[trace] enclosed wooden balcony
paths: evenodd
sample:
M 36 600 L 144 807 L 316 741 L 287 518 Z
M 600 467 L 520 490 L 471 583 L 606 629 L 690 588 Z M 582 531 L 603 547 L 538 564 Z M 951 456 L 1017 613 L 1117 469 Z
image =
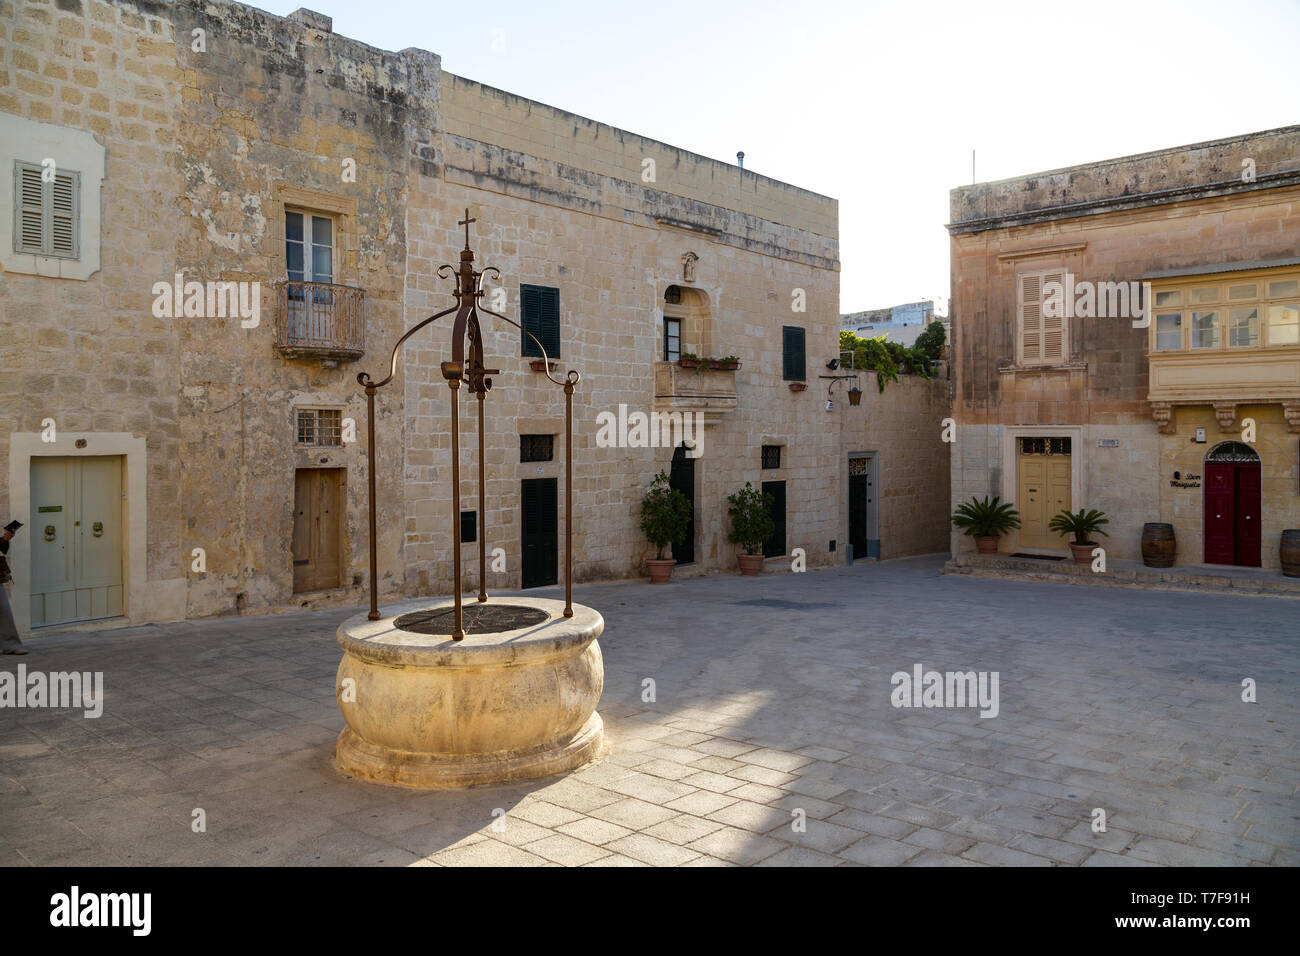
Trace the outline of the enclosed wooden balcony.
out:
M 276 348 L 286 357 L 355 360 L 364 355 L 364 289 L 325 282 L 287 281 L 280 285 L 277 313 Z

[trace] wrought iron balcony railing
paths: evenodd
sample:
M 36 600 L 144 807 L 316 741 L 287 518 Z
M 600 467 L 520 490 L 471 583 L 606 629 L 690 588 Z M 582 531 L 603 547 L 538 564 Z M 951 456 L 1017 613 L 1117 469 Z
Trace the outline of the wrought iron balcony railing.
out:
M 354 360 L 364 355 L 364 289 L 330 283 L 295 281 L 287 281 L 280 284 L 277 314 L 276 347 L 282 354 L 293 357 L 315 357 Z

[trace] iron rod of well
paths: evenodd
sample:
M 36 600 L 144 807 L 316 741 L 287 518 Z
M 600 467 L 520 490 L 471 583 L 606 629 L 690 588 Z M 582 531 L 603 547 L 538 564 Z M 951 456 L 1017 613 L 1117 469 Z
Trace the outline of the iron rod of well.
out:
M 368 414 L 367 418 L 368 436 L 367 442 L 368 448 L 369 542 L 370 609 L 368 615 L 369 620 L 380 620 L 378 608 L 377 595 L 376 465 L 375 428 L 375 398 L 376 390 L 374 386 L 366 386 Z
M 566 561 L 565 580 L 565 604 L 564 617 L 573 617 L 572 600 L 572 573 L 573 569 L 572 546 L 572 462 L 573 458 L 572 447 L 572 398 L 574 387 L 573 382 L 566 382 L 564 388 L 566 404 L 566 454 L 565 477 L 566 504 L 565 557 Z
M 461 590 L 462 586 L 461 545 L 458 525 L 460 509 L 460 491 L 458 395 L 459 381 L 451 377 L 448 381 L 451 397 L 451 440 L 453 499 L 452 505 L 453 515 L 454 593 L 454 627 L 452 639 L 457 642 L 463 639 Z
M 485 493 L 485 422 L 484 409 L 485 391 L 479 391 L 477 395 L 478 403 L 478 440 L 479 448 L 478 477 L 479 571 L 480 581 L 479 602 L 487 602 L 486 583 L 486 516 Z

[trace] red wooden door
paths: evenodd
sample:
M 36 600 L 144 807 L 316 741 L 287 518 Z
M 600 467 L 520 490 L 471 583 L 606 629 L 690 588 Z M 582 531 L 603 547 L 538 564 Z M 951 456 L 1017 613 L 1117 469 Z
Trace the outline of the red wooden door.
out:
M 1207 462 L 1205 468 L 1204 521 L 1205 563 L 1261 567 L 1261 472 L 1259 463 Z
M 1204 521 L 1204 559 L 1207 564 L 1233 564 L 1235 552 L 1234 515 L 1234 465 L 1230 463 L 1210 463 L 1205 464 Z
M 1234 464 L 1235 565 L 1257 567 L 1261 566 L 1261 469 L 1258 463 Z

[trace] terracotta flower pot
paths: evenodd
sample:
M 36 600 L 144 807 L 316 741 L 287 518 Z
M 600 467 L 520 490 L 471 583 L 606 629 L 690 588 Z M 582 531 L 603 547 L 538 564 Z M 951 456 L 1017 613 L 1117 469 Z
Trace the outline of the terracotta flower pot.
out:
M 739 565 L 743 576 L 756 576 L 761 572 L 765 558 L 760 554 L 755 555 L 743 553 L 738 555 Z
M 646 563 L 650 574 L 650 580 L 652 584 L 665 584 L 669 582 L 676 561 L 672 559 L 647 559 Z
M 530 362 L 530 367 L 533 371 L 540 372 L 554 371 L 558 368 L 558 363 L 553 361 L 549 363 L 549 370 L 545 361 L 541 359 L 535 359 Z
M 1078 544 L 1074 542 L 1069 542 L 1069 546 L 1076 564 L 1086 565 L 1090 565 L 1093 559 L 1092 552 L 1098 545 L 1094 542 L 1083 544 Z
M 983 537 L 976 537 L 977 552 L 980 554 L 996 554 L 998 550 L 998 536 L 985 536 Z
M 683 359 L 679 359 L 680 367 L 688 369 L 698 368 L 700 365 L 700 361 L 696 359 Z
M 792 392 L 801 392 L 807 389 L 806 383 L 798 382 L 790 382 L 789 387 Z

